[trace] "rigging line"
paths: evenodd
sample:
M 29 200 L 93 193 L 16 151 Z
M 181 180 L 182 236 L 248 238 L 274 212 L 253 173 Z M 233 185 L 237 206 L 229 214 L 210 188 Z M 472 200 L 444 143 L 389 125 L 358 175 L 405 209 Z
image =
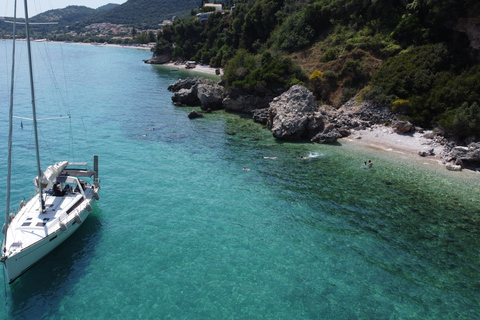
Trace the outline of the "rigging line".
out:
M 87 140 L 88 131 L 86 127 L 84 122 L 83 117 L 80 117 L 80 119 L 81 119 L 85 134 L 82 136 L 84 136 L 84 140 L 86 144 L 88 151 L 89 155 L 90 154 L 92 153 L 92 149 L 90 145 L 88 138 Z
M 4 307 L 5 313 L 5 319 L 8 319 L 8 307 L 7 290 L 7 282 L 8 282 L 5 268 L 1 268 L 3 269 L 4 282 L 4 286 L 5 308 Z
M 45 44 L 44 42 L 43 47 L 44 50 L 40 50 L 39 46 L 35 46 L 36 52 L 38 52 L 39 53 L 35 56 L 37 57 L 41 57 L 44 66 L 48 74 L 54 89 L 55 89 L 56 95 L 55 93 L 55 98 L 60 98 L 60 101 L 63 101 L 63 97 L 60 93 L 60 88 L 58 84 L 56 77 L 55 79 L 55 74 L 53 71 L 52 59 L 50 53 L 47 48 L 46 43 Z M 59 111 L 57 102 L 55 105 L 57 107 L 57 111 Z M 65 105 L 65 102 L 60 104 Z
M 42 139 L 43 145 L 42 151 L 45 150 L 47 150 L 49 154 L 52 159 L 54 158 L 52 151 L 48 142 L 49 141 L 51 141 L 51 139 L 47 141 L 43 133 L 43 129 L 42 131 L 40 126 L 38 129 L 38 131 Z M 42 173 L 43 175 L 43 171 L 42 169 Z M 37 175 L 38 177 L 38 174 Z
M 57 117 L 47 118 L 37 119 L 37 122 L 40 121 L 54 120 L 61 119 L 69 119 L 72 117 L 68 116 L 66 117 Z M 21 119 L 26 120 L 33 121 L 33 119 L 31 118 L 17 116 L 13 116 L 13 118 Z
M 15 60 L 14 60 L 16 44 L 15 40 L 16 24 L 13 24 L 13 33 L 12 38 L 13 42 L 12 51 L 12 78 L 10 95 L 9 112 L 8 143 L 7 168 L 6 191 L 6 206 L 4 230 L 4 246 L 7 240 L 8 229 L 10 220 L 9 218 L 11 190 L 11 170 L 12 166 L 11 164 L 12 154 L 13 146 L 12 148 L 13 138 L 13 102 L 14 82 Z M 14 18 L 16 22 L 16 0 L 15 1 Z M 5 252 L 2 252 L 2 257 L 3 257 Z
M 41 54 L 40 50 L 37 51 L 39 52 L 44 64 L 44 65 L 48 67 L 46 68 L 55 89 L 56 89 L 57 95 L 54 95 L 60 99 L 60 104 L 63 106 L 67 107 L 67 114 L 70 114 L 70 112 L 63 96 L 60 89 L 59 83 L 56 78 L 52 61 L 55 59 L 52 59 L 50 52 L 46 43 L 43 44 L 45 55 Z M 60 111 L 59 107 L 57 106 L 57 110 Z
M 71 160 L 75 162 L 75 151 L 73 135 L 72 119 L 70 117 L 69 136 L 69 156 L 73 159 Z
M 65 105 L 67 109 L 68 114 L 71 115 L 70 112 L 70 107 L 69 102 L 70 104 L 69 91 L 69 87 L 67 81 L 67 75 L 66 71 L 64 55 L 63 48 L 63 44 L 60 44 L 61 57 L 62 57 L 61 61 L 62 61 L 64 84 L 66 97 L 66 101 Z

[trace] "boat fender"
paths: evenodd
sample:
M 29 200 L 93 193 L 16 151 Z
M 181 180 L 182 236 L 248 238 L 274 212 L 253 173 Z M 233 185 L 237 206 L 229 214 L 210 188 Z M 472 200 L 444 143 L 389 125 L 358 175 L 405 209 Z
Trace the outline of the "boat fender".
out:
M 64 222 L 60 222 L 60 229 L 63 231 L 67 231 L 68 227 L 67 226 Z
M 15 214 L 14 213 L 10 213 L 9 218 L 9 222 L 10 222 L 15 218 Z
M 82 221 L 81 217 L 77 214 L 76 213 L 75 218 L 76 222 L 80 224 L 82 223 Z
M 25 200 L 22 200 L 19 205 L 19 209 L 17 210 L 21 211 L 19 210 L 24 207 L 26 204 Z
M 97 192 L 94 192 L 94 196 L 96 200 L 99 200 L 99 196 Z
M 90 212 L 92 211 L 92 208 L 90 204 L 87 204 L 86 207 L 87 211 Z
M 6 232 L 6 224 L 3 224 L 2 231 L 3 234 L 7 233 Z

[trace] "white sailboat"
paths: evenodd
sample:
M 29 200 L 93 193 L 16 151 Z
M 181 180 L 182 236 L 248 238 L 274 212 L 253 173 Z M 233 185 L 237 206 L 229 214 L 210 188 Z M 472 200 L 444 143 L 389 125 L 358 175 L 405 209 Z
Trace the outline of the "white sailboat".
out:
M 98 192 L 100 188 L 98 174 L 98 157 L 94 155 L 94 165 L 93 170 L 89 170 L 84 163 L 59 162 L 47 168 L 45 172 L 41 171 L 34 88 L 28 19 L 27 0 L 24 0 L 28 58 L 30 80 L 33 122 L 35 140 L 37 171 L 38 175 L 35 179 L 36 195 L 27 202 L 23 201 L 15 212 L 10 212 L 11 162 L 12 155 L 13 97 L 15 61 L 15 21 L 13 31 L 12 80 L 10 100 L 7 176 L 7 188 L 6 199 L 5 222 L 2 229 L 4 235 L 0 260 L 4 265 L 5 272 L 8 282 L 11 283 L 75 232 L 91 212 L 94 201 L 99 199 Z

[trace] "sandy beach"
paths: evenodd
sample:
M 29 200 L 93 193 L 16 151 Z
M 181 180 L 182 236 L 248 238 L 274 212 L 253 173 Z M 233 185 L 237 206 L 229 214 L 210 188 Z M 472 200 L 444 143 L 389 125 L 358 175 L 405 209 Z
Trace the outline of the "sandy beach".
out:
M 161 65 L 173 68 L 171 69 L 185 70 L 198 73 L 220 76 L 223 75 L 223 68 L 214 68 L 209 66 L 197 64 L 195 68 L 186 69 L 185 64 L 175 63 L 172 62 Z M 115 47 L 131 49 L 147 50 L 151 51 L 150 50 L 154 47 L 150 45 L 125 45 L 102 43 L 90 43 L 74 42 L 52 41 L 45 41 L 47 42 L 56 43 L 60 43 L 78 45 L 90 45 L 102 47 L 102 46 L 107 47 Z M 44 42 L 42 41 L 35 41 L 38 42 Z
M 440 154 L 443 150 L 443 146 L 431 139 L 426 138 L 423 136 L 431 131 L 426 131 L 422 133 L 416 132 L 412 134 L 401 134 L 394 132 L 391 127 L 376 125 L 365 130 L 353 131 L 351 136 L 344 138 L 348 141 L 365 147 L 405 156 L 420 161 L 436 164 L 443 166 L 442 160 Z M 430 151 L 433 150 L 433 154 L 423 157 L 419 156 L 419 151 Z
M 366 129 L 366 130 L 353 131 L 352 135 L 347 138 L 347 140 L 373 148 L 395 153 L 402 154 L 409 156 L 419 157 L 419 151 L 426 150 L 433 150 L 433 155 L 421 158 L 427 159 L 441 164 L 440 154 L 443 149 L 443 146 L 431 139 L 426 138 L 423 136 L 431 131 L 426 131 L 422 133 L 416 132 L 412 134 L 401 134 L 394 132 L 391 127 L 377 125 Z
M 223 75 L 223 69 L 221 68 L 215 68 L 208 66 L 203 65 L 199 65 L 197 64 L 195 68 L 191 68 L 187 69 L 185 65 L 186 64 L 165 63 L 167 64 L 162 64 L 163 66 L 167 66 L 173 69 L 183 70 L 200 73 L 219 76 Z M 219 74 L 217 74 L 217 70 L 219 70 Z

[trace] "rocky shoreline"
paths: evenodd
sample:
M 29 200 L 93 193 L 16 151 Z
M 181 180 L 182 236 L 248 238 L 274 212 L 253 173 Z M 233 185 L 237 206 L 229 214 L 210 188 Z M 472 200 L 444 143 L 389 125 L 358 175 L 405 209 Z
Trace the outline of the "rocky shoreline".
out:
M 367 101 L 359 104 L 353 99 L 344 104 L 341 108 L 337 109 L 327 105 L 317 106 L 313 95 L 306 87 L 299 85 L 294 85 L 287 91 L 275 97 L 263 96 L 256 96 L 233 91 L 227 92 L 221 83 L 200 77 L 181 79 L 167 88 L 173 92 L 172 100 L 176 106 L 200 106 L 203 111 L 199 112 L 193 111 L 188 115 L 191 119 L 203 116 L 202 112 L 208 112 L 223 109 L 227 111 L 240 112 L 250 114 L 255 122 L 265 125 L 276 139 L 290 141 L 303 141 L 307 140 L 317 143 L 335 143 L 338 139 L 347 138 L 353 140 L 364 140 L 371 144 L 379 144 L 390 149 L 396 149 L 400 152 L 407 152 L 418 157 L 432 158 L 443 164 L 447 170 L 458 171 L 465 169 L 480 171 L 480 142 L 471 142 L 467 145 L 459 145 L 430 130 L 426 130 L 414 126 L 408 122 L 402 121 L 386 107 L 379 107 Z

